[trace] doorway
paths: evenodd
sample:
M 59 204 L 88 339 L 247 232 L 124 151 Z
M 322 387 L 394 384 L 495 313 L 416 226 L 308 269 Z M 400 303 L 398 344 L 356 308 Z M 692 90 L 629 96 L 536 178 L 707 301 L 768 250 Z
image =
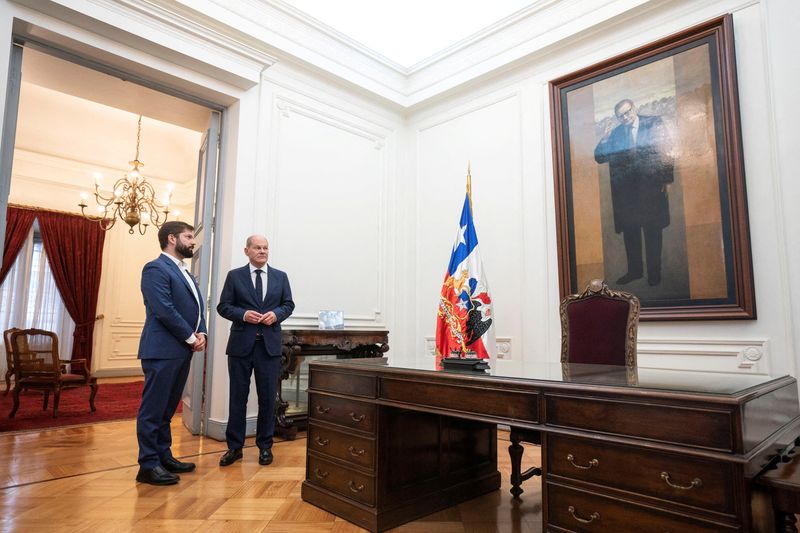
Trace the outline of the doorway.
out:
M 94 196 L 96 181 L 101 195 L 113 197 L 115 181 L 131 170 L 130 164 L 138 148 L 138 159 L 144 163 L 141 171 L 155 189 L 157 200 L 165 204 L 169 195 L 169 220 L 184 220 L 201 229 L 201 259 L 191 265 L 207 294 L 211 261 L 212 224 L 216 184 L 217 151 L 221 110 L 212 104 L 203 105 L 101 72 L 31 46 L 16 50 L 21 54 L 15 134 L 3 137 L 13 139 L 13 161 L 9 181 L 8 204 L 81 214 L 80 202 L 87 203 L 86 214 L 98 215 L 98 206 Z M 138 285 L 143 264 L 160 254 L 155 228 L 151 225 L 142 236 L 136 230 L 132 235 L 120 219 L 106 232 L 93 345 L 92 371 L 99 377 L 142 374 L 136 352 L 145 314 Z M 184 399 L 183 422 L 192 433 L 201 433 L 204 422 L 202 411 L 208 353 L 194 356 L 192 374 Z M 12 106 L 7 105 L 6 116 L 13 113 Z

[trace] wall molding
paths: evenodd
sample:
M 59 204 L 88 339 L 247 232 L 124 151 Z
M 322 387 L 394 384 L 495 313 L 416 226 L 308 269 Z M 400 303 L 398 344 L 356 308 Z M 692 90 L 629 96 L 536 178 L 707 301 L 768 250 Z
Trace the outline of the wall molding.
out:
M 139 376 L 143 376 L 143 372 L 140 365 L 136 365 L 138 366 L 111 368 L 105 368 L 92 372 L 92 376 L 99 378 L 120 377 Z M 102 387 L 101 383 L 100 387 Z
M 375 203 L 378 207 L 376 211 L 377 238 L 375 264 L 377 275 L 374 297 L 375 309 L 368 313 L 345 314 L 345 321 L 352 327 L 362 329 L 385 329 L 386 287 L 387 243 L 390 239 L 389 232 L 390 221 L 387 207 L 389 192 L 389 168 L 387 151 L 391 130 L 382 127 L 350 111 L 341 109 L 314 99 L 310 103 L 275 92 L 273 96 L 273 107 L 277 111 L 272 135 L 279 137 L 283 123 L 291 120 L 295 114 L 356 137 L 373 143 L 373 148 L 378 151 L 378 163 L 379 181 Z M 279 199 L 282 182 L 288 178 L 282 174 L 281 154 L 277 151 L 271 162 L 273 172 L 275 193 L 272 226 L 279 227 L 278 218 L 280 212 Z M 293 314 L 287 321 L 287 326 L 316 328 L 318 324 L 318 316 L 317 312 L 300 311 Z M 280 236 L 279 230 L 276 239 Z
M 672 338 L 640 338 L 636 341 L 639 365 L 643 367 L 664 368 L 744 371 L 769 374 L 769 341 L 763 338 L 749 339 L 710 339 Z

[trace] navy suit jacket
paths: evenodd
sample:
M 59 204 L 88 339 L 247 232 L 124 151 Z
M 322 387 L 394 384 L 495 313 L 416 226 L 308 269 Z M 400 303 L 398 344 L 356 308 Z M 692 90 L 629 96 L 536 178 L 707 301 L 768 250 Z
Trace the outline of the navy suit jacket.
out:
M 266 265 L 267 277 L 267 293 L 263 300 L 257 296 L 248 265 L 230 271 L 227 276 L 221 293 L 217 310 L 221 316 L 232 322 L 226 352 L 230 357 L 247 357 L 253 350 L 257 333 L 262 333 L 266 351 L 269 356 L 281 356 L 281 328 L 280 323 L 290 316 L 295 307 L 287 275 L 281 271 Z M 253 324 L 244 322 L 244 315 L 247 310 L 255 310 L 262 314 L 271 311 L 275 313 L 277 321 L 269 326 L 265 324 Z
M 198 314 L 198 303 L 184 275 L 173 261 L 161 254 L 158 258 L 146 264 L 142 271 L 141 288 L 146 310 L 146 319 L 140 340 L 138 356 L 141 359 L 174 359 L 192 356 L 191 346 L 185 341 L 194 333 L 207 333 L 202 293 L 195 280 L 195 288 L 200 298 L 200 326 L 196 329 Z
M 630 144 L 630 129 L 623 125 L 617 126 L 606 140 L 599 142 L 595 150 L 595 159 L 598 164 L 609 163 L 612 207 L 616 234 L 628 229 L 650 226 L 664 228 L 670 224 L 668 197 L 665 185 L 674 181 L 674 161 L 671 152 L 671 140 L 661 117 L 655 116 L 639 115 L 639 124 L 635 148 Z

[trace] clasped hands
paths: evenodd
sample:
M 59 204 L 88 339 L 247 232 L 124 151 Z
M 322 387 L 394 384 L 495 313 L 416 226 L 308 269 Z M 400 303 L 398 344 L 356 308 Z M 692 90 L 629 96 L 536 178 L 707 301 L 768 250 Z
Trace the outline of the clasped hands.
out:
M 197 333 L 195 342 L 191 346 L 193 352 L 200 352 L 206 349 L 207 340 L 206 335 L 201 333 Z
M 262 323 L 266 325 L 272 325 L 277 321 L 277 317 L 273 311 L 269 311 L 263 314 L 251 310 L 247 310 L 244 316 L 244 321 L 248 323 L 255 324 Z

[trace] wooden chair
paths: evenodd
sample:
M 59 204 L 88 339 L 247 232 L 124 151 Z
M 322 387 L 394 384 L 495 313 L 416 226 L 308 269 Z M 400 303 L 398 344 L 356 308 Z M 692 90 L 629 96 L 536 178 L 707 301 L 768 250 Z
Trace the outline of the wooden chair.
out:
M 85 386 L 90 386 L 89 406 L 92 412 L 96 410 L 94 402 L 98 386 L 95 378 L 90 375 L 85 359 L 59 360 L 58 339 L 55 333 L 38 329 L 15 330 L 11 335 L 10 341 L 14 366 L 15 382 L 13 393 L 14 404 L 9 417 L 13 419 L 19 407 L 19 394 L 25 390 L 39 390 L 45 394 L 43 411 L 47 409 L 49 393 L 52 392 L 54 397 L 53 408 L 53 418 L 57 417 L 61 390 Z
M 640 307 L 639 299 L 634 295 L 626 292 L 612 290 L 602 280 L 594 279 L 583 293 L 568 296 L 560 303 L 561 333 L 561 363 L 618 365 L 632 368 L 636 366 L 636 346 Z
M 639 299 L 631 293 L 611 290 L 602 280 L 596 279 L 591 281 L 583 293 L 566 296 L 560 304 L 561 332 L 561 362 L 564 367 L 566 379 L 570 364 L 587 364 L 618 365 L 625 368 L 628 374 L 635 375 L 636 359 L 636 344 L 640 307 Z M 520 486 L 522 482 L 541 473 L 541 469 L 535 466 L 521 473 L 521 461 L 523 453 L 522 441 L 541 445 L 541 435 L 539 431 L 512 426 L 510 431 L 511 493 L 516 499 L 523 491 Z
M 3 336 L 7 362 L 7 368 L 5 376 L 6 388 L 4 395 L 7 395 L 11 389 L 10 377 L 14 375 L 14 367 L 11 346 L 11 334 L 14 332 L 19 330 L 19 328 L 11 328 L 4 331 Z

